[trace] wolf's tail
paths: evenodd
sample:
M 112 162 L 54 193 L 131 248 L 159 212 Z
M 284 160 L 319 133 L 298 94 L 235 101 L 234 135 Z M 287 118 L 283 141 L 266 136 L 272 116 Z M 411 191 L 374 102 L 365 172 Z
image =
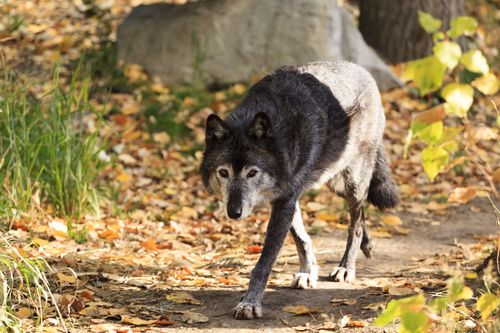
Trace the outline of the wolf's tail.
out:
M 369 188 L 368 193 L 368 201 L 379 208 L 383 210 L 383 209 L 395 207 L 399 202 L 399 191 L 391 176 L 391 172 L 388 164 L 388 160 L 383 145 L 379 145 L 378 150 L 377 148 L 376 162 Z

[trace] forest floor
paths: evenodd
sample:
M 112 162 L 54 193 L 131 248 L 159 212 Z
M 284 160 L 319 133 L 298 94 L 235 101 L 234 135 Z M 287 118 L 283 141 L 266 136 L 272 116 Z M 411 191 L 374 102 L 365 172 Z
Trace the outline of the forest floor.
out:
M 357 264 L 357 280 L 351 284 L 330 282 L 327 277 L 330 270 L 337 264 L 345 245 L 347 232 L 327 224 L 314 230 L 313 240 L 320 267 L 320 280 L 316 289 L 296 290 L 289 288 L 292 276 L 298 270 L 298 259 L 293 242 L 289 238 L 274 268 L 264 300 L 264 314 L 262 319 L 244 321 L 232 318 L 231 311 L 243 294 L 249 272 L 258 257 L 250 246 L 242 255 L 237 244 L 231 244 L 236 248 L 231 252 L 221 249 L 211 254 L 218 264 L 188 261 L 195 259 L 187 254 L 172 257 L 172 250 L 167 248 L 144 252 L 135 242 L 122 242 L 113 246 L 99 246 L 91 241 L 78 246 L 67 241 L 53 241 L 43 246 L 45 252 L 53 251 L 59 258 L 52 259 L 54 269 L 60 269 L 66 277 L 71 276 L 67 269 L 72 269 L 78 278 L 76 290 L 74 280 L 59 288 L 60 296 L 72 299 L 68 311 L 80 311 L 68 315 L 73 325 L 72 332 L 130 332 L 161 332 L 184 331 L 219 332 L 260 330 L 266 332 L 337 330 L 342 327 L 345 332 L 384 332 L 370 324 L 391 299 L 411 295 L 423 290 L 429 295 L 439 295 L 445 289 L 447 277 L 459 269 L 463 272 L 474 270 L 485 256 L 485 247 L 499 230 L 490 202 L 484 198 L 477 198 L 468 204 L 428 214 L 400 213 L 399 227 L 405 234 L 374 233 L 376 244 L 375 256 L 369 260 L 360 255 Z M 307 307 L 304 315 L 295 315 L 282 310 L 287 306 Z M 472 288 L 480 286 L 480 279 L 475 278 L 466 282 Z M 175 277 L 171 275 L 173 260 L 180 269 Z M 235 230 L 248 222 L 229 222 Z M 191 315 L 195 317 L 193 325 L 185 323 Z M 194 250 L 191 256 L 204 256 Z
M 54 87 L 51 78 L 56 63 L 60 63 L 61 81 L 67 84 L 82 54 L 86 55 L 83 61 L 91 67 L 90 112 L 84 116 L 85 128 L 97 132 L 106 146 L 104 155 L 110 161 L 97 182 L 104 190 L 99 216 L 84 216 L 76 222 L 55 216 L 51 207 L 41 207 L 36 192 L 33 199 L 36 205 L 32 216 L 16 221 L 4 236 L 23 258 L 41 257 L 47 259 L 52 268 L 46 272 L 53 294 L 53 304 L 44 304 L 43 318 L 16 311 L 24 332 L 35 331 L 42 321 L 45 332 L 60 332 L 65 324 L 70 332 L 143 332 L 260 330 L 265 331 L 383 331 L 370 324 L 390 300 L 423 291 L 428 296 L 443 295 L 447 279 L 459 270 L 468 278 L 465 285 L 481 290 L 481 276 L 470 274 L 496 246 L 500 226 L 485 191 L 493 192 L 500 182 L 500 150 L 495 104 L 500 106 L 500 95 L 476 100 L 465 130 L 456 139 L 461 152 L 433 182 L 428 179 L 421 165 L 422 143 L 411 143 L 408 158 L 402 158 L 412 117 L 436 105 L 432 99 L 418 98 L 408 86 L 382 94 L 387 121 L 384 139 L 394 178 L 400 189 L 402 202 L 398 208 L 382 213 L 371 207 L 366 208 L 368 224 L 376 244 L 375 255 L 370 259 L 358 256 L 357 280 L 351 284 L 329 282 L 326 277 L 342 255 L 347 237 L 348 215 L 344 202 L 324 188 L 306 193 L 301 200 L 304 223 L 313 240 L 321 270 L 317 289 L 293 290 L 288 288 L 298 267 L 298 256 L 289 238 L 273 270 L 263 304 L 263 319 L 241 322 L 232 318 L 231 311 L 242 296 L 262 247 L 269 209 L 264 207 L 244 221 L 231 221 L 224 216 L 223 207 L 204 189 L 198 172 L 203 150 L 205 118 L 213 111 L 223 116 L 236 107 L 251 83 L 239 83 L 218 91 L 202 92 L 187 87 L 172 87 L 145 73 L 140 66 L 120 63 L 115 56 L 116 27 L 133 6 L 154 0 L 65 1 L 61 0 L 27 0 L 0 4 L 0 64 L 18 73 L 18 82 L 27 86 L 31 97 L 43 99 Z M 500 27 L 483 31 L 485 43 L 496 48 Z M 488 1 L 478 0 L 477 13 L 489 17 L 493 14 L 484 5 Z M 446 126 L 464 126 L 455 119 L 446 119 Z M 287 306 L 300 306 L 293 309 L 299 316 L 282 310 Z M 21 310 L 33 305 L 20 302 Z M 62 321 L 54 304 L 62 311 Z

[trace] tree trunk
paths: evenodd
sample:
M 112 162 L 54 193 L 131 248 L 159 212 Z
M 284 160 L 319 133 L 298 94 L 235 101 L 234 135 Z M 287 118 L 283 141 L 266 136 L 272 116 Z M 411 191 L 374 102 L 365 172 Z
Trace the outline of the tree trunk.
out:
M 443 21 L 442 28 L 448 29 L 451 19 L 465 14 L 465 0 L 359 0 L 360 13 L 359 22 L 359 28 L 366 42 L 371 46 L 384 58 L 391 63 L 396 63 L 411 60 L 429 55 L 432 51 L 432 36 L 424 31 L 418 21 L 418 10 L 424 11 Z

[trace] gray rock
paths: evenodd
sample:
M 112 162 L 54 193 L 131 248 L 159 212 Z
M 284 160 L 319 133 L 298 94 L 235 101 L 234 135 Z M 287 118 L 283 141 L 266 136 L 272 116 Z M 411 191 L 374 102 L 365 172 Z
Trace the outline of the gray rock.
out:
M 400 82 L 371 48 L 367 46 L 349 14 L 339 7 L 334 0 L 207 0 L 178 5 L 164 4 L 142 5 L 134 9 L 118 28 L 118 56 L 127 62 L 142 64 L 148 72 L 158 75 L 167 83 L 189 83 L 201 76 L 205 84 L 222 84 L 246 81 L 253 75 L 274 70 L 283 65 L 300 65 L 310 61 L 340 59 L 351 61 L 363 66 L 373 74 L 381 90 L 385 90 L 398 86 Z

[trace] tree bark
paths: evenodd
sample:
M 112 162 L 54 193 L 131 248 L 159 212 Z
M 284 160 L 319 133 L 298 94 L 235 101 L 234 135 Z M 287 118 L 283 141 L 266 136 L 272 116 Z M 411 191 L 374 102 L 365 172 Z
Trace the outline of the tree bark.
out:
M 465 14 L 465 0 L 359 0 L 360 13 L 359 22 L 359 28 L 366 42 L 371 46 L 384 58 L 391 63 L 397 63 L 426 56 L 432 53 L 432 36 L 424 31 L 418 21 L 418 10 L 424 11 L 443 21 L 442 28 L 448 29 L 450 21 L 454 18 Z

